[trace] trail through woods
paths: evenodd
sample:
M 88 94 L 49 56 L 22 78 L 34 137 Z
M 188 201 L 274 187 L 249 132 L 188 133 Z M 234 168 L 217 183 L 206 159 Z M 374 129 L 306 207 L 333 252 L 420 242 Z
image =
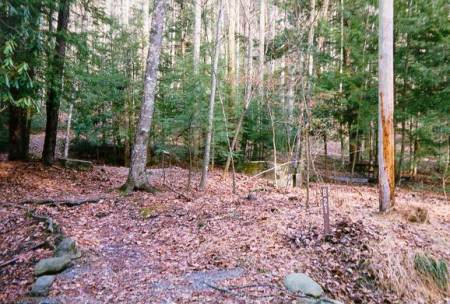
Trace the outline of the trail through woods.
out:
M 305 191 L 300 189 L 275 189 L 268 180 L 254 179 L 244 183 L 249 177 L 237 174 L 237 195 L 232 194 L 231 179 L 222 179 L 222 172 L 212 171 L 206 192 L 190 191 L 191 201 L 178 194 L 185 193 L 188 172 L 180 168 L 167 168 L 166 181 L 175 192 L 163 187 L 163 170 L 151 169 L 150 183 L 162 190 L 154 194 L 136 192 L 124 197 L 115 189 L 123 184 L 127 175 L 127 168 L 96 166 L 92 172 L 78 172 L 54 166 L 46 170 L 37 163 L 1 162 L 0 167 L 0 263 L 16 258 L 15 262 L 0 268 L 0 303 L 11 303 L 24 297 L 33 280 L 33 267 L 37 260 L 52 255 L 48 244 L 36 246 L 50 239 L 44 225 L 26 216 L 26 211 L 16 203 L 29 199 L 43 199 L 66 200 L 102 197 L 100 202 L 71 207 L 60 205 L 35 205 L 36 211 L 54 219 L 68 236 L 76 240 L 83 257 L 74 261 L 74 266 L 58 275 L 48 298 L 65 303 L 291 303 L 294 298 L 282 285 L 283 277 L 290 272 L 299 271 L 307 273 L 323 287 L 328 296 L 346 303 L 427 303 L 431 299 L 442 302 L 445 296 L 430 292 L 420 294 L 411 272 L 405 279 L 413 290 L 399 291 L 388 283 L 395 278 L 389 272 L 399 265 L 395 259 L 416 252 L 427 252 L 450 261 L 450 203 L 434 193 L 399 191 L 396 198 L 398 209 L 386 215 L 377 214 L 378 197 L 376 188 L 365 186 L 330 185 L 330 209 L 332 233 L 327 241 L 322 239 L 322 219 L 318 185 L 313 185 L 310 210 L 305 209 Z M 413 207 L 427 208 L 430 223 L 410 223 L 406 211 Z M 245 199 L 250 190 L 254 191 L 257 200 Z M 199 172 L 193 184 L 198 184 Z

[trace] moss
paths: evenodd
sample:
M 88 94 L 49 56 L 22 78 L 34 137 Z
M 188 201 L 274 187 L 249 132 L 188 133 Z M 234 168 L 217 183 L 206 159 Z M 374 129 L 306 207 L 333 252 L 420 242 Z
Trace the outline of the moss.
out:
M 143 219 L 147 219 L 152 218 L 157 216 L 157 210 L 155 208 L 149 207 L 143 207 L 145 208 L 141 208 L 139 212 Z

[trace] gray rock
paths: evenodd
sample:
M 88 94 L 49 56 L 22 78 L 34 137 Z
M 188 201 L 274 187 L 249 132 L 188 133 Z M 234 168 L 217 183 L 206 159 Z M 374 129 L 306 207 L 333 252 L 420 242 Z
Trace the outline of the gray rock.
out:
M 69 238 L 64 238 L 57 246 L 55 252 L 55 256 L 57 257 L 61 257 L 66 255 L 71 257 L 72 258 L 76 258 L 80 257 L 80 253 L 77 248 L 76 243 L 73 239 Z
M 284 282 L 285 287 L 290 291 L 296 293 L 300 293 L 305 295 L 314 297 L 318 298 L 323 295 L 324 292 L 320 285 L 310 278 L 310 277 L 303 273 L 291 273 L 285 277 Z
M 52 285 L 55 279 L 55 275 L 45 275 L 39 277 L 32 286 L 30 293 L 31 296 L 41 297 L 42 296 L 46 296 L 48 295 L 50 286 Z
M 63 270 L 69 266 L 71 259 L 69 256 L 63 256 L 61 257 L 54 257 L 41 260 L 36 264 L 35 269 L 35 274 L 36 276 L 40 276 L 46 274 L 53 274 L 61 272 Z
M 247 200 L 251 201 L 255 201 L 257 200 L 257 196 L 253 193 L 249 193 L 246 198 Z

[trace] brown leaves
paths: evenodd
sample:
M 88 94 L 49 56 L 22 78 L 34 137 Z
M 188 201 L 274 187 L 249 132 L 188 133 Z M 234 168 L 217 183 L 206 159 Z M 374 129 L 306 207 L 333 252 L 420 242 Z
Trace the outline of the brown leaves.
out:
M 311 263 L 308 267 L 313 275 L 318 278 L 319 282 L 324 282 L 325 290 L 335 297 L 351 299 L 354 303 L 379 303 L 386 300 L 386 295 L 378 290 L 376 280 L 370 272 L 368 265 L 371 254 L 369 247 L 369 241 L 374 242 L 379 238 L 375 232 L 368 229 L 364 226 L 362 221 L 353 222 L 349 219 L 343 219 L 334 225 L 329 235 L 323 236 L 321 227 L 314 226 L 305 231 L 299 231 L 294 235 L 290 236 L 290 240 L 298 247 L 307 249 L 311 259 Z

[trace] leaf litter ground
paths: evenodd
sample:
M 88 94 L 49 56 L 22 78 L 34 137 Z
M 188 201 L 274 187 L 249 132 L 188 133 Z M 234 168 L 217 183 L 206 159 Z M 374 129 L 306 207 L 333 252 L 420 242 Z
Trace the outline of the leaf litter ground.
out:
M 26 216 L 26 210 L 18 207 L 19 202 L 29 199 L 74 199 L 94 197 L 103 198 L 97 203 L 72 207 L 39 205 L 34 207 L 39 213 L 52 217 L 61 227 L 67 235 L 75 239 L 83 254 L 73 267 L 59 275 L 51 290 L 50 297 L 64 303 L 295 303 L 296 297 L 283 289 L 282 280 L 286 274 L 296 271 L 305 272 L 322 285 L 328 296 L 349 303 L 402 303 L 407 300 L 418 303 L 427 303 L 427 298 L 410 300 L 407 295 L 380 281 L 373 256 L 383 254 L 378 245 L 388 237 L 394 240 L 389 243 L 397 252 L 423 250 L 450 261 L 450 203 L 432 193 L 416 193 L 399 190 L 397 196 L 398 206 L 424 206 L 429 210 L 431 222 L 426 224 L 410 223 L 397 212 L 382 216 L 377 213 L 377 190 L 373 187 L 329 184 L 330 192 L 331 235 L 323 237 L 320 198 L 320 185 L 313 185 L 311 207 L 305 208 L 305 191 L 301 189 L 275 189 L 270 181 L 237 175 L 237 195 L 231 192 L 231 178 L 223 179 L 220 171 L 212 171 L 207 192 L 186 191 L 188 171 L 175 167 L 167 169 L 165 180 L 171 189 L 163 186 L 163 169 L 151 169 L 150 182 L 161 190 L 154 195 L 138 191 L 126 197 L 115 189 L 125 183 L 127 168 L 99 166 L 90 172 L 80 172 L 54 167 L 45 169 L 38 163 L 2 162 L 0 167 L 0 207 L 0 264 L 18 258 L 15 262 L 0 268 L 0 302 L 8 303 L 23 298 L 33 282 L 33 266 L 39 259 L 50 256 L 52 243 L 44 225 Z M 245 199 L 250 191 L 255 192 L 256 200 Z M 197 185 L 199 176 L 195 175 L 192 185 Z

